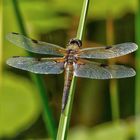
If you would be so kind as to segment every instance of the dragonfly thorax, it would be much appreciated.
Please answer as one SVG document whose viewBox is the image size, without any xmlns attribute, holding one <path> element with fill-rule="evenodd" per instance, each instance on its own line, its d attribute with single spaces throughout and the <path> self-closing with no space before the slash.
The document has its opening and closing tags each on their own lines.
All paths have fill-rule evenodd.
<svg viewBox="0 0 140 140">
<path fill-rule="evenodd" d="M 69 49 L 67 51 L 67 55 L 65 57 L 65 62 L 69 64 L 73 64 L 72 63 L 77 61 L 77 58 L 75 54 L 76 54 L 77 50 Z"/>
</svg>

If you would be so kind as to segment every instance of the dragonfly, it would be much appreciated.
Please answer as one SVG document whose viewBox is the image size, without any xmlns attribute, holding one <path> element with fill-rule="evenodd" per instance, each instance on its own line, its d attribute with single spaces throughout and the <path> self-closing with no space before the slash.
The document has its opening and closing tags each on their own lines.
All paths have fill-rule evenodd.
<svg viewBox="0 0 140 140">
<path fill-rule="evenodd" d="M 7 34 L 7 39 L 12 43 L 30 52 L 46 55 L 52 55 L 56 57 L 43 57 L 39 58 L 35 57 L 28 57 L 14 56 L 8 59 L 7 62 L 8 65 L 13 67 L 31 72 L 38 74 L 60 74 L 64 71 L 65 72 L 64 81 L 64 85 L 62 103 L 62 110 L 63 112 L 67 103 L 69 92 L 73 76 L 86 78 L 97 79 L 103 79 L 122 78 L 135 76 L 136 73 L 134 69 L 129 67 L 126 67 L 122 65 L 110 65 L 103 63 L 95 62 L 88 60 L 91 59 L 108 59 L 117 57 L 125 55 L 133 52 L 137 50 L 138 46 L 134 43 L 130 42 L 108 46 L 97 47 L 87 48 L 82 48 L 82 41 L 78 39 L 75 38 L 70 40 L 66 46 L 66 48 L 61 47 L 61 46 L 45 42 L 44 42 L 29 38 L 21 34 L 12 32 L 12 33 Z"/>
</svg>

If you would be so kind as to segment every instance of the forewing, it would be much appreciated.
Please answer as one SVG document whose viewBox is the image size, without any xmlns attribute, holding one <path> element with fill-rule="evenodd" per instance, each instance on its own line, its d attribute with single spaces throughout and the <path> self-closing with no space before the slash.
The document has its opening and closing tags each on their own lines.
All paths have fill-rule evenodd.
<svg viewBox="0 0 140 140">
<path fill-rule="evenodd" d="M 94 79 L 104 79 L 121 78 L 130 77 L 135 76 L 136 73 L 135 72 L 132 68 L 130 68 L 120 65 L 108 65 L 95 62 L 85 61 L 84 62 L 83 60 L 75 64 L 75 68 L 74 72 L 75 76 L 80 77 L 82 77 Z"/>
<path fill-rule="evenodd" d="M 43 42 L 36 40 L 28 38 L 23 35 L 16 33 L 11 33 L 7 34 L 6 38 L 12 43 L 29 51 L 35 53 L 41 54 L 45 54 L 56 55 L 61 56 L 65 54 L 65 49 L 64 49 L 61 47 L 54 44 L 50 44 L 50 43 Z"/>
<path fill-rule="evenodd" d="M 102 47 L 90 48 L 81 49 L 79 52 L 78 57 L 83 58 L 89 58 L 100 59 L 104 59 L 113 58 L 121 56 L 128 54 L 137 50 L 138 46 L 134 43 L 124 43 L 120 44 L 109 46 Z"/>
<path fill-rule="evenodd" d="M 49 59 L 45 58 L 39 59 L 31 57 L 12 57 L 7 60 L 7 64 L 13 67 L 24 70 L 39 74 L 59 74 L 63 72 L 64 68 L 64 63 L 62 59 L 52 58 Z"/>
</svg>

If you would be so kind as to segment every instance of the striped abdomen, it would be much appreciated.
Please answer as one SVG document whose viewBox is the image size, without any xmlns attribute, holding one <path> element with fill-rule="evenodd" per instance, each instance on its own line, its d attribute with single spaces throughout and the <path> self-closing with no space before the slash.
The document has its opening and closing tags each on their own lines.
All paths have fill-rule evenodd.
<svg viewBox="0 0 140 140">
<path fill-rule="evenodd" d="M 73 75 L 73 64 L 67 63 L 69 64 L 66 64 L 65 70 L 65 74 L 64 87 L 63 91 L 62 106 L 62 110 L 63 112 L 65 108 L 68 100 L 69 92 L 70 88 Z"/>
</svg>

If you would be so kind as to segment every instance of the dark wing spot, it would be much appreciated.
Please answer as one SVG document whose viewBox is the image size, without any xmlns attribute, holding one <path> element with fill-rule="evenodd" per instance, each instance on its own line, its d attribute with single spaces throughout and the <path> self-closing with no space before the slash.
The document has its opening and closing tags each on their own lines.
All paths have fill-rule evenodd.
<svg viewBox="0 0 140 140">
<path fill-rule="evenodd" d="M 108 66 L 107 64 L 100 64 L 100 66 L 104 68 Z"/>
<path fill-rule="evenodd" d="M 34 39 L 33 39 L 31 39 L 33 43 L 36 43 L 37 45 L 38 41 Z"/>
<path fill-rule="evenodd" d="M 43 59 L 39 58 L 35 58 L 36 61 L 41 61 Z"/>
<path fill-rule="evenodd" d="M 17 58 L 21 56 L 12 56 L 13 58 Z"/>
<path fill-rule="evenodd" d="M 59 63 L 59 61 L 54 60 L 53 62 L 55 63 Z"/>
<path fill-rule="evenodd" d="M 19 33 L 13 32 L 11 33 L 14 34 L 19 35 Z"/>
<path fill-rule="evenodd" d="M 111 46 L 106 46 L 105 50 L 106 49 L 109 49 L 113 47 Z"/>
</svg>

